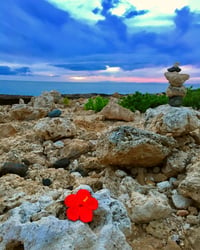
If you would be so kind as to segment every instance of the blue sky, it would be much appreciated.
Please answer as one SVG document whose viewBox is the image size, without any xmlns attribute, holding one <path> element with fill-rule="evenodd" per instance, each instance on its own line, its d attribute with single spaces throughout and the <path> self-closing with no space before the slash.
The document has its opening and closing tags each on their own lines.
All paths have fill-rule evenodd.
<svg viewBox="0 0 200 250">
<path fill-rule="evenodd" d="M 183 72 L 191 74 L 190 82 L 200 83 L 200 7 L 199 0 L 169 0 L 165 1 L 157 0 L 32 0 L 0 0 L 0 79 L 59 81 L 87 81 L 95 82 L 99 81 L 142 82 L 165 82 L 163 75 L 164 71 L 176 61 L 180 62 Z"/>
</svg>

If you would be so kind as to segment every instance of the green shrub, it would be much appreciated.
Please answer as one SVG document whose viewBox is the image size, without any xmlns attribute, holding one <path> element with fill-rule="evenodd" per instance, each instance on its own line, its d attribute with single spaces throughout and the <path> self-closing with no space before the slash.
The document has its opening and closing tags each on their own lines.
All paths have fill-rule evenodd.
<svg viewBox="0 0 200 250">
<path fill-rule="evenodd" d="M 69 105 L 70 101 L 67 97 L 64 97 L 63 100 L 63 104 L 67 106 Z"/>
<path fill-rule="evenodd" d="M 95 97 L 97 98 L 89 98 L 87 102 L 84 106 L 85 109 L 88 110 L 93 110 L 97 112 L 101 111 L 104 107 L 108 104 L 109 100 L 108 98 L 104 98 L 100 96 Z"/>
<path fill-rule="evenodd" d="M 119 102 L 120 105 L 124 107 L 129 109 L 134 112 L 134 111 L 138 110 L 142 112 L 144 112 L 149 108 L 153 108 L 158 106 L 164 104 L 168 103 L 168 97 L 164 94 L 165 95 L 147 94 L 149 93 L 143 94 L 137 91 L 134 94 L 123 97 L 121 99 Z"/>
<path fill-rule="evenodd" d="M 187 87 L 187 91 L 186 95 L 183 100 L 183 106 L 195 108 L 193 109 L 200 109 L 200 88 L 196 89 L 192 89 L 192 87 L 188 88 Z"/>
</svg>

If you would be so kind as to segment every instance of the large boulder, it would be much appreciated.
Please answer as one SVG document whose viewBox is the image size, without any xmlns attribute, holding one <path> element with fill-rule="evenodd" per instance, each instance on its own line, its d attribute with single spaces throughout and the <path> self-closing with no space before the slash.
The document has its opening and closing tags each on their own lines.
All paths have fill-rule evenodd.
<svg viewBox="0 0 200 250">
<path fill-rule="evenodd" d="M 167 105 L 161 105 L 156 108 L 152 109 L 151 108 L 146 111 L 145 116 L 145 129 L 161 134 L 166 134 L 170 133 L 173 136 L 180 136 L 186 134 L 188 134 L 196 129 L 200 128 L 200 112 L 194 110 L 190 108 L 184 107 L 174 107 Z"/>
<path fill-rule="evenodd" d="M 61 138 L 73 137 L 74 136 L 76 131 L 75 126 L 71 121 L 63 118 L 42 118 L 44 119 L 40 119 L 33 129 L 35 131 L 36 135 L 37 136 L 45 140 L 57 140 Z"/>
<path fill-rule="evenodd" d="M 120 126 L 110 131 L 105 133 L 100 139 L 97 146 L 97 155 L 101 163 L 105 165 L 111 165 L 133 167 L 150 167 L 155 166 L 159 164 L 170 154 L 173 147 L 175 146 L 176 142 L 173 138 L 164 136 L 143 130 L 128 126 Z"/>
<path fill-rule="evenodd" d="M 104 189 L 97 192 L 93 195 L 98 201 L 99 205 L 98 209 L 94 211 L 94 216 L 93 220 L 89 225 L 80 221 L 73 222 L 64 218 L 65 210 L 63 200 L 59 210 L 62 211 L 63 215 L 60 215 L 63 219 L 56 217 L 57 214 L 50 208 L 54 207 L 55 202 L 52 197 L 46 196 L 39 197 L 37 203 L 25 202 L 11 211 L 7 217 L 0 224 L 0 236 L 1 240 L 0 245 L 0 249 L 25 249 L 36 250 L 41 249 L 45 250 L 52 249 L 61 249 L 65 250 L 72 249 L 87 249 L 91 250 L 102 249 L 120 249 L 131 250 L 130 245 L 126 242 L 126 237 L 130 235 L 131 223 L 124 206 L 121 202 L 110 197 L 109 191 Z M 52 211 L 48 214 L 49 209 Z M 39 216 L 43 214 L 41 218 Z"/>
<path fill-rule="evenodd" d="M 102 109 L 103 110 L 99 113 L 105 117 L 105 119 L 112 120 L 119 120 L 128 121 L 133 121 L 134 119 L 134 113 L 131 111 L 121 106 L 113 101 L 111 101 Z"/>
<path fill-rule="evenodd" d="M 180 183 L 178 188 L 179 190 L 184 196 L 192 198 L 200 207 L 200 171 L 200 162 L 197 162 L 190 167 L 189 167 L 186 178 Z"/>
</svg>

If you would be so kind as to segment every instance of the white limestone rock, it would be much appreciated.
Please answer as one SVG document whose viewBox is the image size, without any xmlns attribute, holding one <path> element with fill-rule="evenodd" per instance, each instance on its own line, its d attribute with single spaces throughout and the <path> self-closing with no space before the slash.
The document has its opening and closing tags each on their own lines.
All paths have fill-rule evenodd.
<svg viewBox="0 0 200 250">
<path fill-rule="evenodd" d="M 180 136 L 186 134 L 188 134 L 193 131 L 200 127 L 200 112 L 187 107 L 173 107 L 169 105 L 161 105 L 156 108 L 152 109 L 151 108 L 146 111 L 145 116 L 145 129 L 164 135 L 165 134 L 170 134 L 173 136 Z"/>
<path fill-rule="evenodd" d="M 25 249 L 33 250 L 44 249 L 42 250 L 57 249 L 61 249 L 65 250 L 74 249 L 86 250 L 107 249 L 112 250 L 119 249 L 132 250 L 131 246 L 127 243 L 126 238 L 130 233 L 131 229 L 131 223 L 125 208 L 121 202 L 110 197 L 109 191 L 104 189 L 97 192 L 92 195 L 99 201 L 99 208 L 94 211 L 94 216 L 93 221 L 89 224 L 83 223 L 80 221 L 73 222 L 66 219 L 62 220 L 48 213 L 46 209 L 54 206 L 55 201 L 47 197 L 41 197 L 36 203 L 25 202 L 18 207 L 12 209 L 4 221 L 0 221 L 0 236 L 1 240 L 0 245 L 0 249 L 8 249 L 8 247 L 15 246 L 15 248 L 19 245 Z M 30 220 L 42 211 L 45 216 L 36 221 Z"/>
</svg>

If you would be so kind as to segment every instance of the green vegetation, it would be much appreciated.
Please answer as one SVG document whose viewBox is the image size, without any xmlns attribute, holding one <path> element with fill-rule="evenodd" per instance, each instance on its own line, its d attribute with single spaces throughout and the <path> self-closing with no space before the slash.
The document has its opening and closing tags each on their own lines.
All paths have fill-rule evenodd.
<svg viewBox="0 0 200 250">
<path fill-rule="evenodd" d="M 187 93 L 183 100 L 183 106 L 195 108 L 193 109 L 200 109 L 200 88 L 196 89 L 192 89 L 192 87 L 188 88 L 187 89 Z"/>
<path fill-rule="evenodd" d="M 68 106 L 70 102 L 70 100 L 66 97 L 64 97 L 63 100 L 62 100 L 64 105 Z"/>
<path fill-rule="evenodd" d="M 163 104 L 167 104 L 168 102 L 168 98 L 165 94 L 163 95 L 148 94 L 148 93 L 143 94 L 137 91 L 134 94 L 123 97 L 121 99 L 119 102 L 120 105 L 134 112 L 134 111 L 138 110 L 142 112 L 144 112 L 149 108 L 153 108 Z"/>
<path fill-rule="evenodd" d="M 85 109 L 88 110 L 93 110 L 97 112 L 101 111 L 104 107 L 108 104 L 109 100 L 108 98 L 104 98 L 100 96 L 98 96 L 94 98 L 89 98 L 87 102 L 84 106 Z"/>
</svg>

